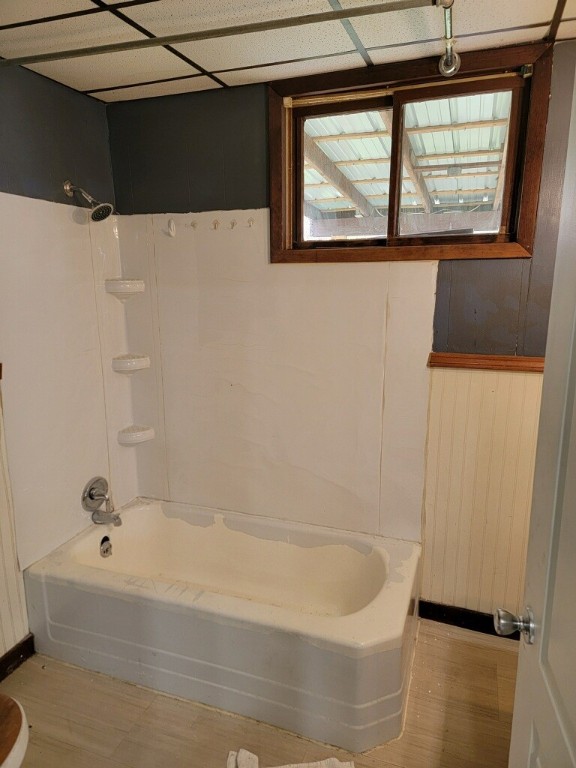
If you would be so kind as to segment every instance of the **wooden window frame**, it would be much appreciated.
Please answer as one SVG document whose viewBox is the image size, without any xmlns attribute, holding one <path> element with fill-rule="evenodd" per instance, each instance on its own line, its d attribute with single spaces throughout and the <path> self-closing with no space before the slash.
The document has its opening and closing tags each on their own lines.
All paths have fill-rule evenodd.
<svg viewBox="0 0 576 768">
<path fill-rule="evenodd" d="M 550 89 L 553 47 L 551 43 L 544 42 L 492 50 L 462 53 L 459 75 L 449 79 L 439 77 L 437 57 L 273 82 L 269 87 L 269 124 L 271 259 L 272 263 L 338 262 L 502 258 L 530 258 L 533 248 Z M 513 90 L 513 97 L 501 233 L 490 235 L 440 236 L 398 236 L 398 198 L 402 177 L 401 147 L 403 104 L 416 100 L 499 90 Z M 303 152 L 294 125 L 302 121 L 302 115 L 315 113 L 311 108 L 296 110 L 285 106 L 284 99 L 362 93 L 371 89 L 390 89 L 393 93 L 393 114 L 389 228 L 386 240 L 314 242 L 301 242 L 299 219 L 302 211 L 299 155 Z M 324 105 L 317 108 L 316 114 L 328 112 Z M 348 111 L 361 102 L 347 102 Z"/>
</svg>

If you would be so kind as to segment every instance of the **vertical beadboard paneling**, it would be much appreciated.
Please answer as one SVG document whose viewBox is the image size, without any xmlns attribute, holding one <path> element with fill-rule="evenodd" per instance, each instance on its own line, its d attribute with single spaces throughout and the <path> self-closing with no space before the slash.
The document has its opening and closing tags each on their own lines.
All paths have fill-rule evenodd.
<svg viewBox="0 0 576 768">
<path fill-rule="evenodd" d="M 18 566 L 16 550 L 9 480 L 7 468 L 2 415 L 2 405 L 0 396 L 0 656 L 15 646 L 28 632 L 28 626 L 22 575 Z"/>
<path fill-rule="evenodd" d="M 511 372 L 436 369 L 432 371 L 430 402 L 425 501 L 425 548 L 423 570 L 423 598 L 435 602 L 488 612 L 501 605 L 513 610 L 520 610 L 523 591 L 525 557 L 528 533 L 533 471 L 542 379 L 542 375 Z"/>
</svg>

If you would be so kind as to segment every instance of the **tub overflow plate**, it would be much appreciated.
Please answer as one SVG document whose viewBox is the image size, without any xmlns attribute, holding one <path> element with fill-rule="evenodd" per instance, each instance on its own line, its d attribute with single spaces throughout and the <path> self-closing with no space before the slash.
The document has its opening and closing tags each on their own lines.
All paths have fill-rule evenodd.
<svg viewBox="0 0 576 768">
<path fill-rule="evenodd" d="M 108 536 L 104 536 L 100 543 L 100 555 L 105 558 L 112 555 L 112 544 Z"/>
</svg>

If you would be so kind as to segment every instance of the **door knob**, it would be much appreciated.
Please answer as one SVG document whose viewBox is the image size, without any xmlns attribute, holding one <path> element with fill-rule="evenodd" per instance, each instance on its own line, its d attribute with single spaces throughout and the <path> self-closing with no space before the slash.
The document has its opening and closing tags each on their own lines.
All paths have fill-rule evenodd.
<svg viewBox="0 0 576 768">
<path fill-rule="evenodd" d="M 533 644 L 535 628 L 534 617 L 531 609 L 526 607 L 525 612 L 526 616 L 518 616 L 504 609 L 500 608 L 496 609 L 494 616 L 494 627 L 497 634 L 503 636 L 510 635 L 517 631 L 521 633 L 524 639 L 527 644 Z"/>
</svg>

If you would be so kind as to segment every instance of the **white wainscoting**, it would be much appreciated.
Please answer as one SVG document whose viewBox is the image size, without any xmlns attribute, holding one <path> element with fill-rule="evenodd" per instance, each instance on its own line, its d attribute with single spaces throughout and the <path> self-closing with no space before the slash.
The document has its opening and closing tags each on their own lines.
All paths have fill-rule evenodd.
<svg viewBox="0 0 576 768">
<path fill-rule="evenodd" d="M 434 369 L 431 376 L 431 386 L 425 498 L 425 540 L 422 597 L 426 600 L 491 613 L 498 605 L 517 612 L 521 608 L 542 380 L 542 374 L 527 373 Z"/>
<path fill-rule="evenodd" d="M 28 624 L 22 575 L 19 569 L 17 559 L 12 506 L 9 480 L 6 459 L 1 402 L 0 398 L 0 656 L 12 648 L 28 634 Z"/>
</svg>

